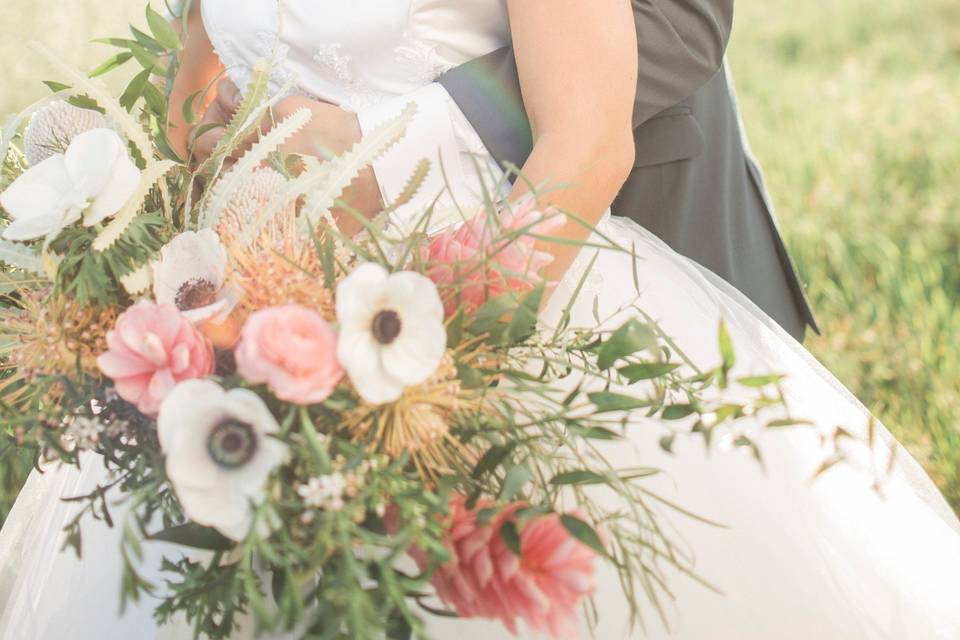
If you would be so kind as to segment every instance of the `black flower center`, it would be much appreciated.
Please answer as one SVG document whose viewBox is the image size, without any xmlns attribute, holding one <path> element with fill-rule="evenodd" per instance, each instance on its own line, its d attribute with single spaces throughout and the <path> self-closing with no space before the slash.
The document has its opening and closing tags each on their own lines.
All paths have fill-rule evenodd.
<svg viewBox="0 0 960 640">
<path fill-rule="evenodd" d="M 201 278 L 195 278 L 185 282 L 178 291 L 175 299 L 175 303 L 178 309 L 182 311 L 187 311 L 204 307 L 213 303 L 216 301 L 217 288 L 211 281 Z"/>
<path fill-rule="evenodd" d="M 210 434 L 207 445 L 212 459 L 220 466 L 227 469 L 235 469 L 243 466 L 251 460 L 256 452 L 258 443 L 256 434 L 250 424 L 235 419 L 229 418 L 219 423 Z"/>
<path fill-rule="evenodd" d="M 402 329 L 402 322 L 400 317 L 395 311 L 389 310 L 385 310 L 377 313 L 373 320 L 373 334 L 376 340 L 384 345 L 388 345 L 395 341 L 400 334 Z"/>
</svg>

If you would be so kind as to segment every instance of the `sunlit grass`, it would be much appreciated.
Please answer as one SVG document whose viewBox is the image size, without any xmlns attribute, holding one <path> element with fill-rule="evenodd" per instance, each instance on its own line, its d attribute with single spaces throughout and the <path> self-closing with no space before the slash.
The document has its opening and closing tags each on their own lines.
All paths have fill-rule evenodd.
<svg viewBox="0 0 960 640">
<path fill-rule="evenodd" d="M 956 123 L 960 122 L 960 5 L 953 0 L 810 0 L 801 3 L 782 0 L 741 3 L 732 53 L 745 117 L 756 152 L 765 166 L 781 222 L 824 330 L 824 337 L 810 340 L 809 346 L 920 458 L 956 507 L 960 507 L 960 317 L 960 142 Z"/>
</svg>

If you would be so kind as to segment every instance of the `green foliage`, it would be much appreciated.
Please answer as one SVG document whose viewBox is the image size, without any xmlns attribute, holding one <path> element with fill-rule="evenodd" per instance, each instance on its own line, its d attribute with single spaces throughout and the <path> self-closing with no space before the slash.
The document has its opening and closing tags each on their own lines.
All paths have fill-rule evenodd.
<svg viewBox="0 0 960 640">
<path fill-rule="evenodd" d="M 81 304 L 106 304 L 127 297 L 119 280 L 134 271 L 154 256 L 171 234 L 161 213 L 150 213 L 136 216 L 114 245 L 102 252 L 92 248 L 98 230 L 75 226 L 66 230 L 51 244 L 51 250 L 62 259 L 58 270 L 56 285 L 58 290 L 74 298 Z"/>
</svg>

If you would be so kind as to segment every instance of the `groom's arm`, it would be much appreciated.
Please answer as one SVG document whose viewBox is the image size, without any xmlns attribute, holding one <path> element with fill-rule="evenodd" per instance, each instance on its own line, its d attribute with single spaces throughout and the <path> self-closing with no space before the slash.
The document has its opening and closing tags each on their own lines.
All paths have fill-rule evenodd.
<svg viewBox="0 0 960 640">
<path fill-rule="evenodd" d="M 523 166 L 532 149 L 533 137 L 524 108 L 512 49 L 505 48 L 446 72 L 436 83 L 358 113 L 361 132 L 368 133 L 377 124 L 396 117 L 410 101 L 418 105 L 418 112 L 401 142 L 374 163 L 375 175 L 384 202 L 392 202 L 404 189 L 412 171 L 411 158 L 418 154 L 434 163 L 411 208 L 420 207 L 447 186 L 460 184 L 463 167 L 471 164 L 470 153 L 479 151 L 473 141 L 478 136 L 483 145 L 501 165 Z M 658 113 L 681 102 L 692 95 L 721 69 L 732 26 L 734 0 L 632 0 L 638 39 L 639 77 L 634 110 L 634 125 L 638 126 Z"/>
<path fill-rule="evenodd" d="M 638 126 L 660 112 L 681 102 L 691 96 L 720 70 L 732 29 L 734 0 L 632 0 L 638 38 L 639 75 L 634 112 L 634 127 Z M 512 49 L 505 48 L 447 72 L 438 80 L 458 104 L 490 151 L 502 164 L 511 163 L 521 167 L 532 149 L 532 134 L 525 114 Z"/>
</svg>

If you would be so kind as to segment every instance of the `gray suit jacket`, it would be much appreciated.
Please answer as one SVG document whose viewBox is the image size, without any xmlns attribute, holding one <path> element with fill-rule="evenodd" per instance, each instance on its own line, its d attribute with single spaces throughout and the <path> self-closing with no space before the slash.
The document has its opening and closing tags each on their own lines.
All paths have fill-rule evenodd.
<svg viewBox="0 0 960 640">
<path fill-rule="evenodd" d="M 614 214 L 632 218 L 657 235 L 678 252 L 699 262 L 737 287 L 793 335 L 801 340 L 806 326 L 818 329 L 776 224 L 773 210 L 761 173 L 750 152 L 739 117 L 734 91 L 723 60 L 732 25 L 733 0 L 633 0 L 638 35 L 639 77 L 634 117 L 636 150 L 635 167 L 612 207 Z M 504 167 L 523 165 L 533 147 L 532 133 L 524 111 L 513 53 L 508 47 L 445 73 L 439 80 L 460 107 L 490 151 Z"/>
</svg>

